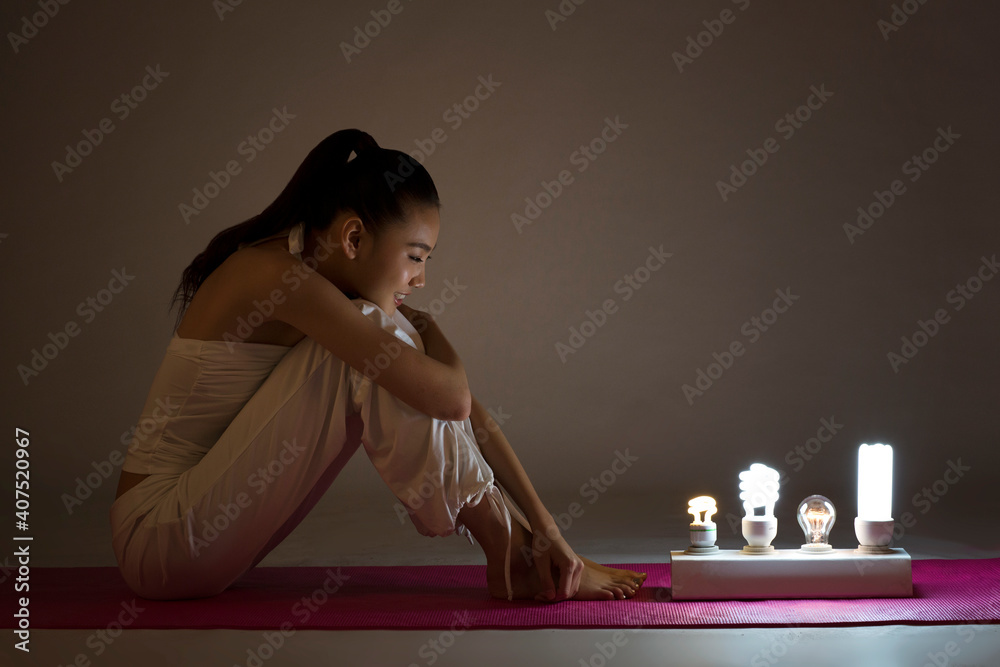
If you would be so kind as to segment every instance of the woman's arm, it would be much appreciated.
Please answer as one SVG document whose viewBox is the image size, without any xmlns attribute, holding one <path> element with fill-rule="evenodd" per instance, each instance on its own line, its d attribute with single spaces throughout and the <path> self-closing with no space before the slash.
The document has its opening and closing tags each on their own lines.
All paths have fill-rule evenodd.
<svg viewBox="0 0 1000 667">
<path fill-rule="evenodd" d="M 533 533 L 532 554 L 540 576 L 543 592 L 537 598 L 548 600 L 561 600 L 573 597 L 577 592 L 584 566 L 582 561 L 565 542 L 554 519 L 543 505 L 512 448 L 496 422 L 473 395 L 470 418 L 476 438 L 485 459 L 492 469 L 496 478 L 526 515 Z M 553 584 L 552 569 L 554 565 L 560 574 L 558 592 Z"/>
<path fill-rule="evenodd" d="M 545 532 L 553 527 L 558 529 L 553 518 L 543 505 L 512 448 L 496 422 L 481 403 L 473 396 L 470 418 L 477 440 L 484 457 L 505 489 L 524 512 L 533 530 Z"/>
<path fill-rule="evenodd" d="M 559 600 L 571 598 L 577 593 L 584 567 L 583 561 L 576 555 L 563 538 L 553 518 L 543 505 L 509 443 L 496 422 L 470 393 L 471 411 L 468 415 L 478 444 L 495 477 L 524 512 L 532 529 L 532 557 L 540 577 L 543 592 L 536 597 L 541 600 Z M 400 304 L 399 309 L 421 336 L 427 354 L 445 363 L 456 354 L 432 318 L 428 313 Z M 558 592 L 554 584 L 552 571 L 554 566 L 560 574 Z"/>
<path fill-rule="evenodd" d="M 286 287 L 287 278 L 301 262 L 292 256 L 246 253 L 247 266 L 239 275 L 247 277 L 238 285 L 244 295 L 243 302 L 249 304 L 254 299 L 270 301 L 274 308 L 270 318 L 286 322 L 314 340 L 356 370 L 363 372 L 389 349 L 399 352 L 385 368 L 381 367 L 373 381 L 415 409 L 441 420 L 464 420 L 469 414 L 471 399 L 466 373 L 459 357 L 439 332 L 435 337 L 436 326 L 428 327 L 424 348 L 435 352 L 433 356 L 401 343 L 397 337 L 376 325 L 361 313 L 357 306 L 334 285 L 318 274 L 311 274 Z"/>
</svg>

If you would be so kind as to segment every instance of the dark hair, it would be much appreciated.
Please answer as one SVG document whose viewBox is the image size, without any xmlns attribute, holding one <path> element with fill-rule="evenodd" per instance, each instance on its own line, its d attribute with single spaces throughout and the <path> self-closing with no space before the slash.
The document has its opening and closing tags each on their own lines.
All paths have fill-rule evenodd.
<svg viewBox="0 0 1000 667">
<path fill-rule="evenodd" d="M 218 233 L 184 271 L 170 307 L 181 301 L 175 329 L 199 286 L 241 244 L 250 243 L 285 231 L 302 221 L 306 237 L 312 229 L 325 229 L 339 212 L 350 209 L 361 218 L 367 230 L 377 239 L 387 227 L 403 222 L 412 206 L 440 206 L 437 190 L 429 174 L 419 162 L 401 151 L 381 148 L 369 134 L 357 129 L 345 129 L 331 134 L 312 149 L 278 197 L 258 215 Z M 357 156 L 349 161 L 352 152 Z"/>
</svg>

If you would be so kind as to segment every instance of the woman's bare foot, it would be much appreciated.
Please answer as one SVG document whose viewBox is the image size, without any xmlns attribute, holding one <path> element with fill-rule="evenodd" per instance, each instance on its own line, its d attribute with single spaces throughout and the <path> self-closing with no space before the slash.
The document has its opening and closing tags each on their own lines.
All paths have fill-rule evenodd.
<svg viewBox="0 0 1000 667">
<path fill-rule="evenodd" d="M 607 600 L 631 598 L 646 579 L 647 574 L 603 566 L 581 556 L 584 566 L 577 593 L 570 599 L 579 600 Z M 534 599 L 542 590 L 540 578 L 533 558 L 529 558 L 531 553 L 532 533 L 514 519 L 512 525 L 511 562 L 511 581 L 514 599 Z M 503 557 L 491 559 L 487 552 L 487 569 L 488 587 L 492 596 L 503 599 L 507 598 L 503 566 Z M 553 580 L 558 589 L 559 572 L 553 571 Z"/>
<path fill-rule="evenodd" d="M 491 596 L 506 600 L 505 559 L 508 540 L 507 531 L 493 511 L 485 496 L 477 505 L 464 507 L 459 514 L 459 520 L 470 529 L 486 554 L 488 590 Z M 631 598 L 646 579 L 646 574 L 628 570 L 605 567 L 586 558 L 580 557 L 584 565 L 577 593 L 570 599 L 581 600 L 606 600 Z M 512 517 L 512 526 L 510 542 L 511 587 L 513 591 L 513 599 L 535 599 L 542 590 L 541 580 L 532 553 L 532 533 Z M 553 571 L 552 576 L 557 589 L 559 584 L 559 571 Z"/>
</svg>

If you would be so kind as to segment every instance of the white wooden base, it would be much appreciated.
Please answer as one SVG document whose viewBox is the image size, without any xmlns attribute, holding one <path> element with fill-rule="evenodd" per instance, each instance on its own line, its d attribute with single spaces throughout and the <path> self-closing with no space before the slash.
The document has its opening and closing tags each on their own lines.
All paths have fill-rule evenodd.
<svg viewBox="0 0 1000 667">
<path fill-rule="evenodd" d="M 715 553 L 695 555 L 681 551 L 670 551 L 672 590 L 672 599 L 678 600 L 715 599 L 779 599 L 904 597 L 912 596 L 911 557 L 902 549 L 894 548 L 889 553 L 873 555 L 859 554 L 853 549 L 836 549 L 823 553 L 808 553 L 795 549 L 779 549 L 763 554 L 749 554 L 736 550 L 721 550 Z"/>
</svg>

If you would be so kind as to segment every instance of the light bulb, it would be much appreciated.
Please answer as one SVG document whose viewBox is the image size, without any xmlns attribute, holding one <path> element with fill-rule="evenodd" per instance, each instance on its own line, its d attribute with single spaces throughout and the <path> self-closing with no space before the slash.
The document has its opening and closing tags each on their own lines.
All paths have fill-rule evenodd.
<svg viewBox="0 0 1000 667">
<path fill-rule="evenodd" d="M 892 538 L 894 528 L 891 507 L 893 465 L 893 451 L 890 445 L 878 443 L 872 445 L 864 444 L 860 445 L 858 459 L 858 514 L 855 520 L 855 531 L 859 541 L 859 551 L 863 553 L 890 553 L 888 546 Z"/>
<path fill-rule="evenodd" d="M 749 470 L 741 472 L 739 476 L 742 481 L 740 485 L 741 491 L 740 497 L 743 502 L 747 517 L 755 516 L 755 507 L 764 507 L 764 517 L 774 517 L 773 510 L 778 497 L 779 481 L 780 477 L 777 471 L 763 464 L 753 463 Z"/>
<path fill-rule="evenodd" d="M 689 527 L 691 546 L 687 549 L 687 553 L 702 555 L 716 552 L 720 549 L 715 545 L 717 537 L 717 525 L 710 519 L 717 511 L 716 500 L 709 496 L 700 496 L 690 500 L 688 512 L 693 516 L 693 521 Z"/>
<path fill-rule="evenodd" d="M 820 495 L 813 495 L 806 498 L 800 503 L 797 513 L 797 520 L 805 535 L 805 543 L 802 547 L 802 551 L 813 552 L 830 551 L 829 536 L 836 519 L 836 511 L 834 506 L 828 498 Z"/>
<path fill-rule="evenodd" d="M 892 446 L 880 443 L 871 445 L 862 444 L 859 449 L 858 488 L 858 516 L 863 519 L 873 521 L 883 521 L 892 519 L 891 505 L 893 457 Z"/>
<path fill-rule="evenodd" d="M 717 508 L 715 499 L 709 496 L 699 496 L 689 501 L 689 508 L 688 512 L 694 517 L 693 525 L 701 525 L 712 524 L 711 517 L 717 512 Z M 704 512 L 704 518 L 701 517 Z"/>
<path fill-rule="evenodd" d="M 743 536 L 749 544 L 742 549 L 747 554 L 761 554 L 773 552 L 774 548 L 770 544 L 777 532 L 777 520 L 773 514 L 774 506 L 777 501 L 780 475 L 777 471 L 763 464 L 753 463 L 748 470 L 740 473 L 741 498 L 746 514 L 742 521 Z M 764 516 L 755 515 L 755 507 L 764 507 Z"/>
</svg>

